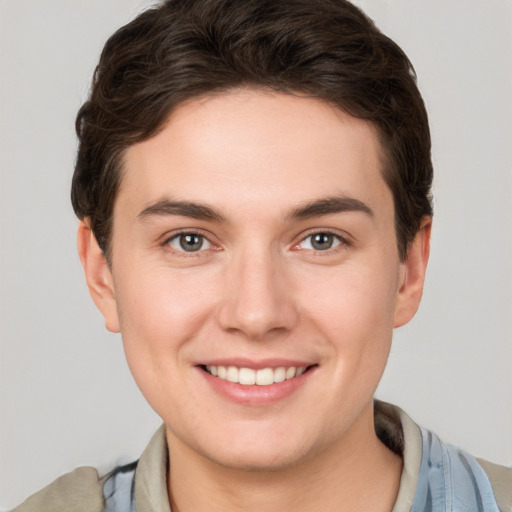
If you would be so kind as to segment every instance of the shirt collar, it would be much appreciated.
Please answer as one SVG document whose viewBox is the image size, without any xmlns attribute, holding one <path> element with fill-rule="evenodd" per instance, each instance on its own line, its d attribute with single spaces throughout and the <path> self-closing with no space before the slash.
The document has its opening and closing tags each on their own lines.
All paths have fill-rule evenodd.
<svg viewBox="0 0 512 512">
<path fill-rule="evenodd" d="M 157 431 L 144 451 L 139 461 L 136 472 L 135 487 L 135 500 L 136 510 L 142 512 L 171 512 L 167 489 L 167 480 L 168 454 L 164 424 Z"/>
</svg>

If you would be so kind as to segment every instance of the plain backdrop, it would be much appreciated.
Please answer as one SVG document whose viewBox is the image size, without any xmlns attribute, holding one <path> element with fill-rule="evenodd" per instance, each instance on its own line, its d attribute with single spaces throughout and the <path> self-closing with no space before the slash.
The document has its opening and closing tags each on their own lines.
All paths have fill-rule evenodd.
<svg viewBox="0 0 512 512">
<path fill-rule="evenodd" d="M 0 509 L 10 508 L 61 474 L 79 465 L 94 465 L 102 471 L 137 458 L 160 421 L 140 395 L 125 364 L 120 338 L 107 332 L 87 293 L 75 247 L 76 222 L 68 199 L 75 152 L 74 116 L 86 96 L 93 69 L 106 38 L 151 2 L 135 0 L 0 0 L 0 317 L 1 327 L 0 382 Z M 360 4 L 384 31 L 402 46 L 415 65 L 431 120 L 435 171 L 435 216 L 431 259 L 422 308 L 412 323 L 396 332 L 390 362 L 377 396 L 402 406 L 417 422 L 473 453 L 504 464 L 512 464 L 512 59 L 512 4 L 511 0 L 359 0 Z"/>
</svg>

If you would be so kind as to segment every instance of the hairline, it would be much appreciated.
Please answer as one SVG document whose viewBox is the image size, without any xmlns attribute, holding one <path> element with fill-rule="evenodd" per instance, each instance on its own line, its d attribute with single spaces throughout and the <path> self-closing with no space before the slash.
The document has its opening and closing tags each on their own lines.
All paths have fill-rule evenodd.
<svg viewBox="0 0 512 512">
<path fill-rule="evenodd" d="M 352 118 L 366 122 L 372 129 L 377 137 L 378 147 L 378 157 L 380 165 L 380 172 L 386 186 L 391 193 L 393 202 L 394 228 L 397 246 L 401 262 L 406 259 L 410 241 L 400 238 L 400 230 L 398 214 L 394 191 L 390 184 L 392 161 L 391 150 L 388 138 L 383 129 L 378 123 L 369 119 L 354 116 L 351 112 L 340 104 L 331 100 L 310 94 L 304 91 L 280 89 L 266 85 L 249 84 L 237 84 L 225 87 L 216 87 L 211 90 L 189 96 L 171 106 L 164 120 L 146 136 L 125 147 L 121 148 L 112 160 L 116 174 L 116 184 L 115 193 L 111 205 L 111 210 L 108 222 L 107 236 L 100 246 L 108 262 L 111 263 L 112 251 L 112 241 L 115 206 L 123 185 L 124 177 L 128 171 L 126 163 L 126 154 L 133 146 L 151 139 L 161 133 L 172 120 L 174 113 L 183 106 L 194 102 L 207 101 L 216 97 L 229 94 L 233 92 L 246 90 L 271 94 L 285 94 L 301 98 L 318 100 L 336 110 L 344 113 Z"/>
</svg>

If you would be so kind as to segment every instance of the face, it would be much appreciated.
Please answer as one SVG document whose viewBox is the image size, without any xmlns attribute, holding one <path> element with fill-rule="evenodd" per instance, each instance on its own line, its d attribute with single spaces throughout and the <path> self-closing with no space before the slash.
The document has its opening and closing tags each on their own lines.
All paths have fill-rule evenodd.
<svg viewBox="0 0 512 512">
<path fill-rule="evenodd" d="M 111 270 L 93 242 L 82 241 L 81 253 L 92 294 L 105 317 L 108 329 L 122 332 L 127 361 L 144 396 L 166 423 L 170 447 L 177 446 L 225 466 L 240 468 L 279 468 L 310 459 L 330 448 L 343 448 L 372 434 L 372 397 L 385 366 L 390 347 L 393 327 L 409 320 L 418 305 L 427 253 L 425 237 L 411 247 L 412 257 L 401 263 L 398 257 L 392 196 L 383 179 L 378 137 L 373 127 L 315 99 L 251 90 L 239 90 L 180 105 L 158 136 L 129 148 L 125 156 L 122 182 L 114 208 Z"/>
</svg>

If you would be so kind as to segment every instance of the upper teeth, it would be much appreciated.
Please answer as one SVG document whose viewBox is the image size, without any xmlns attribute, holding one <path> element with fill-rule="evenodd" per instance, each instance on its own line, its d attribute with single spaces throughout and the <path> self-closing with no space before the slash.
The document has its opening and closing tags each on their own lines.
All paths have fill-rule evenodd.
<svg viewBox="0 0 512 512">
<path fill-rule="evenodd" d="M 244 385 L 259 385 L 263 386 L 281 382 L 303 374 L 307 367 L 292 367 L 264 368 L 257 370 L 244 367 L 239 368 L 234 366 L 219 366 L 207 365 L 206 370 L 213 375 L 219 378 L 227 381 Z"/>
</svg>

